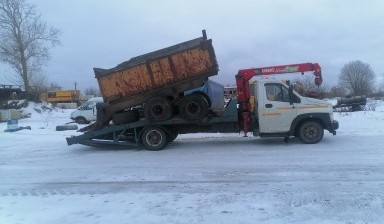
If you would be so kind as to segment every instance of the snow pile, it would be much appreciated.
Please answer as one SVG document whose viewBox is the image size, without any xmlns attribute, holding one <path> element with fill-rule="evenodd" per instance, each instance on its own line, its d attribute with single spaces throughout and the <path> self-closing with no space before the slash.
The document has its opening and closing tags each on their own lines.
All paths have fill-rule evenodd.
<svg viewBox="0 0 384 224">
<path fill-rule="evenodd" d="M 10 100 L 6 102 L 5 102 L 1 105 L 0 109 L 19 109 L 23 107 L 26 107 L 28 105 L 28 101 L 26 100 Z"/>
<path fill-rule="evenodd" d="M 373 111 L 384 112 L 384 100 L 379 100 L 367 99 L 367 103 L 365 107 L 365 110 L 368 111 Z"/>
<path fill-rule="evenodd" d="M 27 107 L 24 107 L 20 109 L 23 118 L 18 120 L 19 126 L 30 126 L 34 129 L 45 129 L 47 128 L 51 130 L 54 129 L 58 125 L 62 125 L 66 123 L 71 122 L 70 115 L 73 109 L 66 109 L 66 110 L 52 106 L 52 104 L 48 103 L 41 103 L 29 102 Z"/>
</svg>

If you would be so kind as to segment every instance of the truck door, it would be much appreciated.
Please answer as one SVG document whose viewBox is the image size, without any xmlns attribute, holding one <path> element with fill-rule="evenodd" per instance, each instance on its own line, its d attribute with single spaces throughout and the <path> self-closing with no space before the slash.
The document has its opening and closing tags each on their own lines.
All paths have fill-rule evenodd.
<svg viewBox="0 0 384 224">
<path fill-rule="evenodd" d="M 293 120 L 297 115 L 297 111 L 294 105 L 290 105 L 289 92 L 287 87 L 280 83 L 264 83 L 264 88 L 261 88 L 262 93 L 258 95 L 264 99 L 259 99 L 260 104 L 258 109 L 259 123 L 260 133 L 280 133 L 289 131 L 291 124 Z"/>
</svg>

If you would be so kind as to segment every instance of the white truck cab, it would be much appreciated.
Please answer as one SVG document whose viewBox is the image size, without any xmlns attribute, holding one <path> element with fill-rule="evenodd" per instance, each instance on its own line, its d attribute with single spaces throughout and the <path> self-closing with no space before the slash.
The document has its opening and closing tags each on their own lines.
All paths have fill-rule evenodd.
<svg viewBox="0 0 384 224">
<path fill-rule="evenodd" d="M 71 113 L 71 119 L 80 124 L 86 124 L 96 120 L 96 114 L 95 107 L 97 103 L 103 103 L 103 98 L 101 97 L 96 97 L 87 101 L 83 104 L 76 110 Z"/>
<path fill-rule="evenodd" d="M 293 90 L 293 88 L 282 82 L 278 81 L 257 80 L 252 86 L 251 111 L 253 114 L 256 125 L 253 125 L 254 129 L 254 135 L 259 135 L 263 137 L 283 136 L 287 137 L 292 136 L 297 136 L 305 143 L 318 143 L 323 137 L 324 129 L 335 135 L 338 128 L 338 122 L 333 119 L 333 109 L 331 104 L 325 101 L 302 96 Z"/>
</svg>

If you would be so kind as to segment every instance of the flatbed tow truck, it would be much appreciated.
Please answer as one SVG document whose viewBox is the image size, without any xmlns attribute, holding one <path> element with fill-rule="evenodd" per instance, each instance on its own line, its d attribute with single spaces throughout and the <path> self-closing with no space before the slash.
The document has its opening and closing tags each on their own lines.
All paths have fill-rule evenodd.
<svg viewBox="0 0 384 224">
<path fill-rule="evenodd" d="M 224 109 L 206 109 L 214 99 L 209 99 L 207 94 L 198 92 L 187 95 L 178 94 L 180 99 L 170 97 L 167 91 L 163 91 L 165 95 L 157 94 L 154 98 L 164 97 L 158 101 L 149 100 L 151 107 L 143 116 L 131 116 L 138 113 L 136 108 L 127 108 L 119 114 L 127 114 L 129 122 L 114 124 L 113 120 L 109 121 L 113 114 L 109 113 L 105 118 L 103 108 L 109 108 L 111 105 L 99 106 L 97 110 L 98 122 L 84 129 L 86 131 L 81 135 L 67 138 L 67 145 L 78 144 L 95 146 L 100 145 L 125 145 L 129 146 L 142 145 L 149 150 L 160 150 L 177 138 L 178 134 L 191 133 L 238 133 L 243 132 L 246 138 L 248 132 L 253 132 L 253 136 L 268 137 L 283 137 L 286 143 L 291 136 L 299 137 L 302 142 L 308 144 L 315 144 L 322 140 L 325 129 L 334 135 L 339 126 L 337 121 L 333 119 L 333 109 L 331 104 L 324 101 L 301 96 L 293 90 L 293 86 L 276 80 L 258 80 L 249 84 L 252 77 L 291 73 L 302 73 L 312 71 L 315 77 L 315 82 L 318 86 L 322 83 L 321 68 L 317 63 L 302 63 L 304 64 L 283 65 L 259 68 L 241 69 L 236 76 L 236 81 L 238 92 L 236 98 L 232 98 Z M 123 105 L 125 101 L 120 101 L 118 105 Z M 169 54 L 160 56 L 170 58 Z M 161 90 L 170 86 L 165 84 Z M 190 100 L 183 103 L 177 103 L 184 100 Z M 171 83 L 172 88 L 176 87 Z M 214 56 L 211 51 L 210 56 Z"/>
</svg>

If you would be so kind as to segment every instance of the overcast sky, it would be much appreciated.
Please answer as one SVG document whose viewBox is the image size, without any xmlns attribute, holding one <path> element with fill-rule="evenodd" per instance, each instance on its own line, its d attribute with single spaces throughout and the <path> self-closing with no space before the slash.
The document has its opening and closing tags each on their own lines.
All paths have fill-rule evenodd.
<svg viewBox="0 0 384 224">
<path fill-rule="evenodd" d="M 220 69 L 219 75 L 213 79 L 224 85 L 235 83 L 235 74 L 239 69 L 306 62 L 318 63 L 322 66 L 324 84 L 331 86 L 337 84 L 338 76 L 342 66 L 351 61 L 358 60 L 370 64 L 377 76 L 382 76 L 384 72 L 384 1 L 380 0 L 363 1 L 359 0 L 239 0 L 235 1 L 217 0 L 192 0 L 188 1 L 178 0 L 38 0 L 29 2 L 35 4 L 48 24 L 61 30 L 62 34 L 60 38 L 62 45 L 51 49 L 51 59 L 44 68 L 44 72 L 49 78 L 49 83 L 56 83 L 67 89 L 74 88 L 74 82 L 78 82 L 78 88 L 98 87 L 92 67 L 110 68 L 133 57 L 199 37 L 202 29 L 206 29 L 208 37 L 212 39 Z M 1 73 L 6 72 L 3 65 Z M 3 77 L 0 83 L 6 82 Z"/>
</svg>

